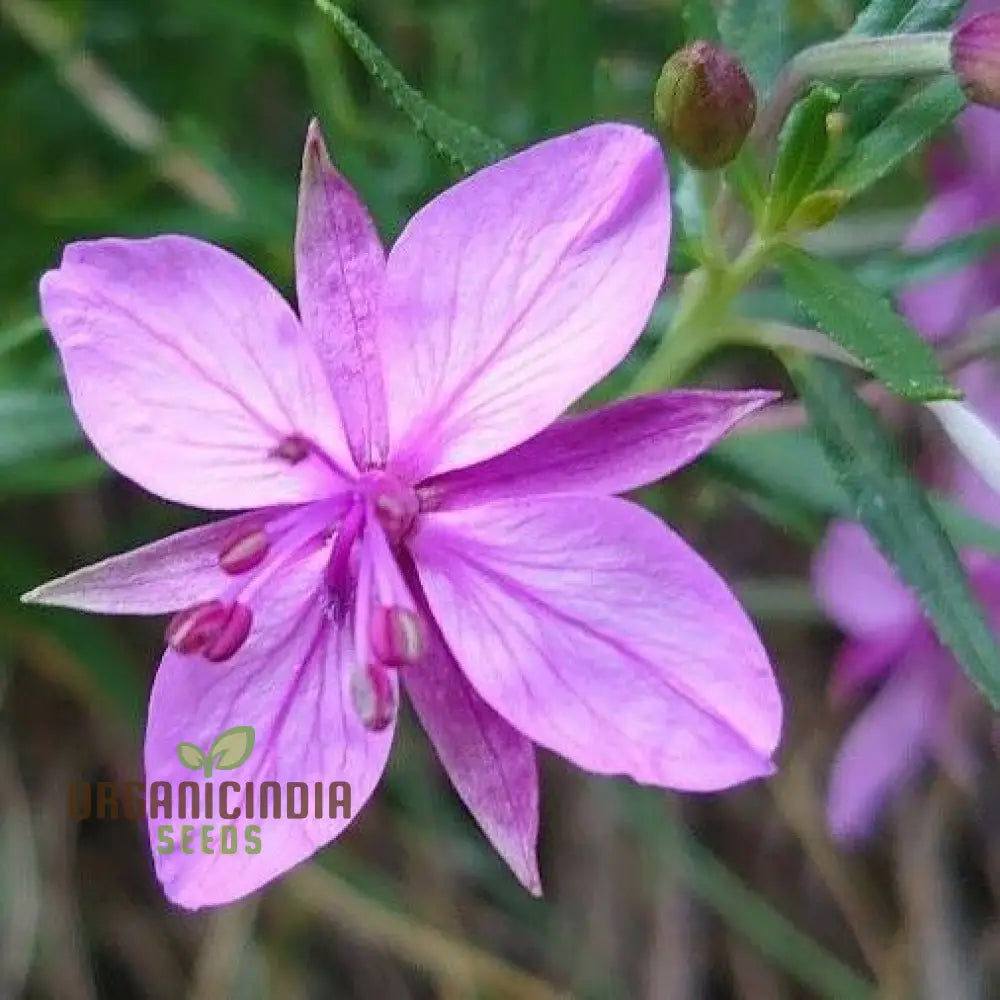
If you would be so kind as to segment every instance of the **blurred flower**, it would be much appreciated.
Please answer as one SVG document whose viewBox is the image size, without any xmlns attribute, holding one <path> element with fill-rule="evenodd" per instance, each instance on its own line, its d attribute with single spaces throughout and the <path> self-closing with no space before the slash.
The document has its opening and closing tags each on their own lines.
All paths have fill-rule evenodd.
<svg viewBox="0 0 1000 1000">
<path fill-rule="evenodd" d="M 662 283 L 669 238 L 668 182 L 659 145 L 635 127 L 602 124 L 536 146 L 463 180 L 413 217 L 387 257 L 364 207 L 330 163 L 315 125 L 306 142 L 295 245 L 299 318 L 256 271 L 220 248 L 181 236 L 74 243 L 40 285 L 44 315 L 58 345 L 76 412 L 96 448 L 123 474 L 167 499 L 211 509 L 258 509 L 168 538 L 40 587 L 28 599 L 110 613 L 175 613 L 151 698 L 145 748 L 146 781 L 191 779 L 175 752 L 180 740 L 205 747 L 227 725 L 254 726 L 257 742 L 244 781 L 350 781 L 356 808 L 368 800 L 387 762 L 401 682 L 461 797 L 521 882 L 538 892 L 536 742 L 593 771 L 681 789 L 717 789 L 771 772 L 782 712 L 770 665 L 751 624 L 722 580 L 655 516 L 613 495 L 658 479 L 688 462 L 771 393 L 671 392 L 642 397 L 553 423 L 561 412 L 621 360 L 641 333 Z M 339 835 L 348 819 L 271 820 L 258 818 L 262 850 L 252 857 L 153 852 L 157 872 L 170 898 L 189 908 L 231 901 L 259 887 Z"/>
<path fill-rule="evenodd" d="M 940 644 L 914 593 L 900 581 L 859 524 L 839 521 L 833 525 L 814 562 L 814 586 L 822 607 L 847 637 L 835 661 L 830 693 L 837 703 L 849 700 L 876 686 L 878 690 L 847 731 L 836 754 L 829 782 L 827 810 L 829 828 L 834 836 L 847 842 L 868 836 L 889 799 L 932 758 L 959 783 L 971 780 L 972 756 L 962 719 L 962 707 L 972 689 L 950 652 Z M 949 495 L 964 509 L 988 522 L 1000 524 L 1000 498 L 972 467 L 955 453 L 945 453 L 931 470 Z M 1000 560 L 971 550 L 961 555 L 974 590 L 1000 634 Z M 958 383 L 969 398 L 994 426 L 1000 426 L 1000 393 L 995 370 L 989 363 L 978 363 L 964 370 Z"/>
</svg>

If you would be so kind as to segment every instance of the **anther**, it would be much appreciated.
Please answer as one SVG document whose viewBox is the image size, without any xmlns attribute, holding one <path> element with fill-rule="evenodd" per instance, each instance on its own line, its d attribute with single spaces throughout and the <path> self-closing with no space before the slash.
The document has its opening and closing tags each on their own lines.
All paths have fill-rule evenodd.
<svg viewBox="0 0 1000 1000">
<path fill-rule="evenodd" d="M 247 605 L 237 602 L 229 607 L 227 617 L 216 635 L 203 650 L 203 657 L 212 662 L 222 662 L 232 657 L 244 644 L 249 634 L 252 623 L 252 612 Z"/>
<path fill-rule="evenodd" d="M 415 612 L 400 606 L 377 606 L 373 612 L 370 625 L 370 640 L 372 652 L 379 661 L 388 666 L 407 666 L 419 663 L 426 651 L 426 643 L 421 619 Z"/>
<path fill-rule="evenodd" d="M 312 444 L 307 438 L 297 433 L 293 433 L 284 437 L 272 451 L 270 455 L 281 459 L 290 464 L 297 464 L 305 459 L 311 452 L 313 448 Z"/>
<path fill-rule="evenodd" d="M 233 538 L 222 550 L 219 556 L 219 565 L 227 574 L 236 575 L 244 573 L 254 568 L 264 560 L 270 547 L 270 538 L 263 529 L 254 529 L 247 533 Z"/>
<path fill-rule="evenodd" d="M 249 634 L 252 622 L 252 614 L 249 607 L 240 603 L 226 604 L 218 600 L 201 603 L 175 614 L 167 626 L 165 637 L 169 647 L 179 653 L 188 655 L 200 653 L 210 662 L 221 662 L 231 657 L 241 648 Z"/>
<path fill-rule="evenodd" d="M 218 632 L 220 626 L 226 619 L 226 607 L 219 601 L 209 601 L 192 606 L 175 614 L 169 622 L 165 632 L 165 639 L 169 647 L 182 654 L 198 653 Z"/>
<path fill-rule="evenodd" d="M 370 663 L 354 671 L 350 680 L 350 692 L 354 708 L 363 726 L 374 733 L 387 729 L 395 717 L 397 706 L 396 694 L 389 671 L 382 665 L 377 663 Z"/>
</svg>

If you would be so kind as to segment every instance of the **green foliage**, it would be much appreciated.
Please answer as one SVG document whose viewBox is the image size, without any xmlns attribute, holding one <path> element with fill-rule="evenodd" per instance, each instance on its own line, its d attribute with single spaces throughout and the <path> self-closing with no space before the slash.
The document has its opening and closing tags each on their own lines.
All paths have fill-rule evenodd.
<svg viewBox="0 0 1000 1000">
<path fill-rule="evenodd" d="M 957 395 L 945 379 L 929 347 L 883 297 L 834 264 L 787 246 L 777 257 L 777 263 L 788 291 L 822 331 L 876 374 L 889 388 L 903 396 L 920 401 L 953 397 Z"/>
<path fill-rule="evenodd" d="M 971 592 L 958 557 L 922 489 L 910 477 L 875 416 L 830 364 L 798 357 L 790 362 L 789 370 L 805 402 L 819 438 L 840 485 L 852 503 L 856 514 L 900 576 L 916 591 L 941 640 L 951 649 L 966 673 L 996 707 L 1000 707 L 1000 653 L 993 634 Z"/>
<path fill-rule="evenodd" d="M 436 150 L 464 171 L 469 172 L 495 161 L 505 154 L 503 143 L 487 136 L 478 129 L 454 118 L 431 103 L 418 91 L 407 83 L 402 75 L 364 32 L 332 0 L 314 0 L 319 9 L 328 16 L 368 71 L 415 127 L 433 143 Z"/>
<path fill-rule="evenodd" d="M 762 97 L 769 91 L 786 57 L 787 36 L 789 23 L 789 0 L 723 0 L 718 19 L 718 27 L 723 45 L 739 57 Z"/>
<path fill-rule="evenodd" d="M 931 136 L 950 122 L 961 110 L 965 104 L 965 97 L 954 78 L 947 76 L 927 84 L 897 107 L 878 125 L 859 141 L 828 182 L 829 186 L 843 191 L 852 197 L 864 191 L 892 171 Z"/>
<path fill-rule="evenodd" d="M 764 226 L 770 231 L 777 231 L 782 227 L 803 199 L 812 191 L 829 152 L 827 117 L 836 107 L 841 97 L 836 91 L 824 86 L 816 86 L 793 107 L 780 133 L 778 151 L 772 175 L 764 222 Z"/>
</svg>

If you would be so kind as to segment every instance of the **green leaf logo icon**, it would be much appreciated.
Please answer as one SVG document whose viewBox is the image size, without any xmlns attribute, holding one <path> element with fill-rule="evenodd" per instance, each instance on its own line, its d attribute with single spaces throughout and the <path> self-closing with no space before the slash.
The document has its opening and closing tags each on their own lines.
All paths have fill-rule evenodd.
<svg viewBox="0 0 1000 1000">
<path fill-rule="evenodd" d="M 179 743 L 177 749 L 178 757 L 182 765 L 192 770 L 201 770 L 207 760 L 200 748 L 193 744 L 185 742 Z"/>
<path fill-rule="evenodd" d="M 178 758 L 183 766 L 192 770 L 203 770 L 205 777 L 210 777 L 214 769 L 231 770 L 245 763 L 251 754 L 255 743 L 255 729 L 251 726 L 236 726 L 225 731 L 216 738 L 206 755 L 196 744 L 185 742 L 180 743 L 177 748 Z"/>
<path fill-rule="evenodd" d="M 252 726 L 237 726 L 225 731 L 218 736 L 210 748 L 208 756 L 216 769 L 231 770 L 243 764 L 249 757 L 253 750 L 255 739 L 255 732 Z"/>
</svg>

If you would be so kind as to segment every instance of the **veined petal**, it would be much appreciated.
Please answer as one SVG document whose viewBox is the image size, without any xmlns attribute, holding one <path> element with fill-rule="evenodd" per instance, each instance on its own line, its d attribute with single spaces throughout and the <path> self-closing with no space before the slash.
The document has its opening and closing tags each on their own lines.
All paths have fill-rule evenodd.
<svg viewBox="0 0 1000 1000">
<path fill-rule="evenodd" d="M 59 268 L 42 276 L 41 309 L 61 354 L 73 405 L 88 437 L 110 465 L 149 490 L 174 501 L 213 509 L 237 509 L 313 499 L 337 492 L 354 466 L 321 365 L 290 307 L 268 283 L 242 260 L 213 245 L 179 235 L 137 240 L 105 239 L 69 245 Z"/>
<path fill-rule="evenodd" d="M 591 412 L 562 419 L 529 440 L 492 459 L 433 478 L 422 485 L 421 492 L 430 496 L 433 505 L 448 509 L 470 506 L 494 499 L 507 499 L 549 493 L 614 494 L 629 491 L 669 475 L 709 448 L 736 423 L 779 395 L 768 391 L 733 392 L 702 390 L 680 390 L 648 395 L 620 401 Z"/>
<path fill-rule="evenodd" d="M 667 177 L 661 148 L 652 137 L 631 126 L 604 124 L 541 143 L 477 173 L 441 194 L 411 220 L 388 256 L 380 334 L 385 370 L 393 460 L 418 479 L 489 458 L 538 433 L 626 355 L 645 325 L 664 277 L 670 227 Z"/>
<path fill-rule="evenodd" d="M 183 531 L 75 571 L 38 587 L 23 596 L 21 601 L 110 614 L 158 614 L 172 612 L 216 597 L 231 579 L 220 567 L 220 553 L 227 542 L 256 528 L 261 528 L 280 514 L 279 510 L 251 512 Z"/>
<path fill-rule="evenodd" d="M 297 864 L 339 835 L 366 803 L 383 772 L 391 744 L 393 725 L 378 733 L 365 730 L 355 714 L 348 690 L 348 668 L 353 652 L 349 627 L 336 625 L 325 613 L 320 591 L 325 553 L 318 552 L 291 573 L 273 578 L 253 602 L 254 624 L 246 644 L 230 659 L 219 664 L 169 651 L 162 660 L 152 691 L 145 745 L 146 782 L 169 782 L 176 803 L 180 781 L 206 782 L 205 776 L 180 764 L 178 744 L 191 743 L 207 754 L 218 735 L 235 726 L 252 726 L 256 737 L 250 759 L 236 770 L 217 770 L 211 777 L 218 801 L 223 779 L 238 783 L 228 802 L 242 811 L 235 819 L 216 814 L 215 826 L 234 825 L 239 849 L 234 854 L 196 852 L 184 854 L 177 842 L 182 821 L 150 816 L 148 825 L 156 872 L 170 900 L 190 910 L 240 899 Z M 280 783 L 283 818 L 247 817 L 243 791 L 247 782 L 253 782 L 257 793 L 265 780 Z M 337 781 L 350 783 L 350 815 L 329 816 L 325 785 Z M 284 818 L 289 784 L 302 781 L 310 803 L 308 818 Z M 313 801 L 315 782 L 324 783 L 324 817 L 317 817 Z M 247 852 L 249 827 L 257 827 L 258 853 Z M 173 850 L 166 850 L 164 827 L 172 827 Z"/>
<path fill-rule="evenodd" d="M 310 125 L 304 149 L 295 244 L 297 295 L 302 324 L 315 344 L 333 390 L 358 467 L 384 464 L 388 452 L 387 421 L 383 376 L 376 338 L 377 313 L 385 267 L 385 254 L 371 217 L 349 184 L 331 164 L 317 120 Z"/>
<path fill-rule="evenodd" d="M 852 636 L 869 636 L 899 631 L 924 619 L 916 596 L 898 579 L 860 524 L 840 520 L 832 525 L 813 563 L 813 584 L 820 604 L 841 630 Z"/>
<path fill-rule="evenodd" d="M 539 816 L 539 801 L 536 756 L 533 744 L 487 705 L 470 685 L 438 635 L 433 634 L 429 654 L 422 663 L 401 672 L 408 696 L 459 796 L 501 857 L 505 860 L 522 884 L 536 896 L 542 892 L 536 854 Z"/>
<path fill-rule="evenodd" d="M 901 663 L 848 731 L 837 753 L 831 774 L 827 805 L 828 824 L 833 837 L 846 841 L 860 840 L 870 833 L 885 802 L 924 761 L 937 728 L 937 721 L 947 689 L 942 683 L 942 673 L 933 662 L 933 654 L 925 650 Z"/>
<path fill-rule="evenodd" d="M 690 790 L 717 789 L 770 773 L 781 724 L 781 703 L 768 659 L 752 626 L 721 578 L 653 515 L 625 500 L 567 495 L 506 502 L 428 515 L 413 543 L 416 564 L 430 607 L 458 664 L 482 697 L 524 735 L 596 773 L 625 774 L 645 783 Z"/>
</svg>

